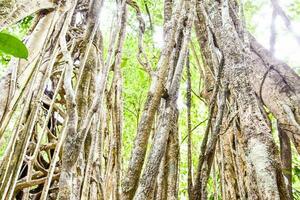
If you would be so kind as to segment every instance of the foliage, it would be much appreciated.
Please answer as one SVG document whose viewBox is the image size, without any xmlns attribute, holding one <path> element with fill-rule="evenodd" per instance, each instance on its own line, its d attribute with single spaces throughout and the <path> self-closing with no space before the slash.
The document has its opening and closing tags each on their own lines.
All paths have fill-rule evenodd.
<svg viewBox="0 0 300 200">
<path fill-rule="evenodd" d="M 9 51 L 17 51 L 17 54 L 21 54 L 21 56 L 16 56 L 16 57 L 27 58 L 28 54 L 28 50 L 25 46 L 26 50 L 24 48 L 24 44 L 20 40 L 25 37 L 31 25 L 33 20 L 33 16 L 28 16 L 15 25 L 4 30 L 2 31 L 5 33 L 10 35 L 12 39 L 7 42 L 5 42 L 7 46 L 6 49 L 12 49 Z M 11 59 L 11 55 L 14 56 L 8 52 L 2 49 L 2 44 L 0 44 L 0 67 L 1 65 L 5 67 Z M 15 41 L 16 42 L 11 42 L 11 40 Z M 27 51 L 27 55 L 26 57 L 26 53 Z"/>
<path fill-rule="evenodd" d="M 244 15 L 246 23 L 247 28 L 250 32 L 254 32 L 255 30 L 255 25 L 251 23 L 251 21 L 253 17 L 256 13 L 266 2 L 265 0 L 261 1 L 256 1 L 246 0 L 244 4 Z"/>
<path fill-rule="evenodd" d="M 288 9 L 288 13 L 291 18 L 295 20 L 297 19 L 298 21 L 300 18 L 300 0 L 294 0 L 293 2 L 289 4 Z"/>
<path fill-rule="evenodd" d="M 28 51 L 24 43 L 14 36 L 11 35 L 7 33 L 1 32 L 0 33 L 0 51 L 18 58 L 22 58 L 26 59 L 28 56 Z"/>
</svg>

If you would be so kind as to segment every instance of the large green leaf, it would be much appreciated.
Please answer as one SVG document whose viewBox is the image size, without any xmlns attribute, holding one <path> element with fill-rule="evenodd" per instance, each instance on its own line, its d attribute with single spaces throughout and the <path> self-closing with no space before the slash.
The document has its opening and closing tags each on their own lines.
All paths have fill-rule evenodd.
<svg viewBox="0 0 300 200">
<path fill-rule="evenodd" d="M 28 56 L 28 51 L 24 43 L 16 37 L 9 34 L 8 33 L 0 32 L 0 51 L 1 51 L 7 54 L 11 55 L 15 57 L 21 58 L 25 58 L 25 60 Z"/>
</svg>

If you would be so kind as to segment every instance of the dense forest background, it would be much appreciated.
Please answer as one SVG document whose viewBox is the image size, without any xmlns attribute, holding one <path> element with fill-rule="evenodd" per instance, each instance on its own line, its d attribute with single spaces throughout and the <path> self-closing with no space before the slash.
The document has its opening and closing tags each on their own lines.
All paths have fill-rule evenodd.
<svg viewBox="0 0 300 200">
<path fill-rule="evenodd" d="M 115 52 L 123 52 L 120 58 L 117 53 L 113 53 L 114 59 L 112 66 L 119 62 L 119 68 L 109 70 L 104 94 L 106 99 L 102 102 L 105 118 L 99 113 L 99 119 L 104 119 L 107 127 L 99 129 L 102 135 L 97 140 L 102 140 L 100 164 L 103 168 L 96 173 L 103 174 L 102 180 L 104 189 L 114 193 L 114 189 L 107 188 L 119 188 L 122 181 L 114 177 L 116 172 L 114 168 L 117 162 L 110 165 L 110 158 L 120 153 L 118 171 L 120 179 L 124 179 L 130 161 L 139 124 L 143 116 L 143 112 L 152 78 L 152 72 L 156 71 L 164 47 L 165 2 L 157 0 L 138 0 L 129 2 L 126 25 L 121 23 L 119 28 L 126 30 L 121 50 Z M 196 32 L 197 27 L 192 27 L 190 40 L 187 45 L 187 51 L 176 101 L 178 112 L 178 122 L 167 122 L 172 124 L 172 128 L 178 129 L 178 138 L 176 142 L 178 154 L 174 155 L 178 158 L 178 199 L 189 199 L 189 187 L 190 169 L 195 180 L 202 146 L 211 113 L 209 102 L 205 96 L 205 63 Z M 300 0 L 283 0 L 279 1 L 271 0 L 242 0 L 238 2 L 240 9 L 238 14 L 247 29 L 265 48 L 270 50 L 276 58 L 285 62 L 299 75 L 300 67 Z M 119 1 L 103 1 L 99 22 L 99 30 L 101 30 L 101 44 L 103 60 L 109 59 L 112 50 L 110 44 L 113 37 L 119 38 L 115 22 L 121 19 Z M 222 175 L 225 165 L 221 160 L 225 158 L 221 148 L 225 138 L 217 141 L 217 148 L 210 175 L 207 181 L 207 199 L 224 199 L 222 188 L 224 183 Z M 1 30 L 15 36 L 26 44 L 40 20 L 49 14 L 53 8 L 31 13 L 16 23 L 5 27 Z M 5 161 L 6 152 L 13 137 L 24 104 L 20 103 L 8 120 L 0 123 L 7 123 L 4 129 L 1 124 L 0 158 Z M 56 99 L 58 106 L 52 109 L 61 114 L 54 115 L 57 128 L 51 127 L 55 134 L 51 140 L 44 135 L 41 139 L 41 147 L 49 148 L 45 145 L 57 142 L 64 125 L 64 115 L 69 112 L 68 107 L 60 106 L 69 101 L 61 96 Z M 82 8 L 77 8 L 79 14 L 73 16 L 72 23 L 77 23 L 79 27 L 73 27 L 67 35 L 67 47 L 72 49 L 72 37 L 82 38 L 81 32 L 90 28 L 87 34 L 97 35 L 92 27 L 86 27 L 89 21 L 84 13 L 88 8 L 83 4 Z M 295 199 L 300 199 L 300 159 L 296 149 L 292 143 L 291 147 L 292 161 L 292 194 Z M 0 76 L 5 78 L 8 68 L 18 59 L 0 51 Z M 158 115 L 163 111 L 158 111 L 155 115 L 147 147 L 146 162 L 155 138 L 155 133 L 164 117 Z M 266 112 L 271 123 L 272 134 L 277 148 L 280 149 L 280 137 L 278 132 L 277 119 L 267 107 Z M 16 199 L 27 199 L 23 196 L 28 192 L 27 198 L 33 199 L 34 189 L 39 188 L 43 181 L 39 182 L 35 185 L 27 179 L 30 184 L 22 188 L 23 194 L 16 189 L 13 195 L 22 195 Z M 47 80 L 45 91 L 52 91 L 52 97 L 59 80 L 59 76 L 52 75 L 52 82 Z M 47 155 L 52 158 L 55 145 L 53 147 L 40 153 L 44 160 L 46 166 L 50 168 L 50 160 Z M 90 102 L 94 97 L 88 92 L 83 89 L 81 94 L 86 97 L 83 104 L 92 106 Z M 163 182 L 164 172 L 164 164 L 160 164 L 157 182 Z M 88 58 L 86 62 L 93 74 L 98 72 L 93 61 Z M 79 122 L 79 126 L 88 115 L 88 107 L 83 109 Z M 36 120 L 35 132 L 43 131 L 43 121 Z M 221 137 L 225 134 L 230 123 L 222 121 Z M 119 124 L 121 131 L 120 141 L 116 141 L 114 131 L 119 129 L 114 124 Z M 63 56 L 59 54 L 54 66 L 63 66 L 64 61 Z M 44 119 L 47 115 L 45 111 L 51 104 L 46 107 L 41 106 L 40 119 Z M 122 197 L 108 194 L 104 191 L 106 199 L 118 199 Z M 74 72 L 81 65 L 81 61 L 74 59 Z M 93 134 L 84 143 L 93 147 Z M 11 187 L 6 188 L 5 185 L 1 185 L 1 192 L 6 191 L 8 196 Z M 87 161 L 93 149 L 83 152 Z M 73 78 L 73 87 L 76 88 L 77 70 Z M 285 17 L 278 10 L 274 3 L 279 4 Z M 88 80 L 92 80 L 92 75 L 82 75 Z M 20 174 L 25 168 L 24 162 L 19 171 Z M 91 39 L 86 42 L 78 45 L 89 45 Z M 161 163 L 168 159 L 166 154 L 162 159 Z M 54 69 L 51 73 L 59 73 L 54 70 L 61 70 L 59 67 Z M 115 104 L 123 105 L 119 111 Z M 113 151 L 114 145 L 121 149 Z M 34 166 L 34 172 L 39 171 L 38 167 Z M 21 96 L 22 100 L 26 102 L 26 96 Z M 58 189 L 54 187 L 48 194 Z M 75 52 L 72 58 L 80 54 Z M 120 80 L 116 81 L 116 73 Z M 79 56 L 84 57 L 84 51 Z M 61 165 L 59 158 L 57 166 Z M 89 188 L 84 183 L 82 187 Z M 117 116 L 113 113 L 117 109 Z M 1 199 L 8 199 L 4 195 Z M 56 198 L 50 195 L 49 199 Z M 29 61 L 31 53 L 29 48 Z M 114 87 L 122 89 L 113 90 Z M 162 110 L 164 105 L 159 105 Z M 23 87 L 22 84 L 15 87 Z M 54 182 L 59 178 L 53 178 Z M 149 72 L 147 67 L 152 68 Z M 44 188 L 36 191 L 41 192 Z M 119 95 L 119 100 L 115 97 Z M 5 179 L 1 179 L 3 184 Z M 116 189 L 118 194 L 120 189 Z M 77 162 L 85 162 L 81 160 Z"/>
</svg>

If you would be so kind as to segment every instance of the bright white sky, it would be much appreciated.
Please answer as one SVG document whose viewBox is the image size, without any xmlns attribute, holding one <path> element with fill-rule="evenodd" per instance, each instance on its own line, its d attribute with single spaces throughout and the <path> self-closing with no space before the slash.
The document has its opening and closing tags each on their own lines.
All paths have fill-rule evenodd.
<svg viewBox="0 0 300 200">
<path fill-rule="evenodd" d="M 275 56 L 280 59 L 285 61 L 292 67 L 300 71 L 300 47 L 294 37 L 286 28 L 283 22 L 280 17 L 277 17 L 276 24 L 277 36 L 275 48 Z M 270 27 L 272 16 L 272 8 L 270 3 L 261 7 L 250 23 L 255 25 L 256 29 L 254 35 L 262 45 L 269 49 L 270 31 Z M 300 36 L 300 21 L 299 20 L 295 21 L 292 21 L 293 28 L 296 33 Z M 287 6 L 291 4 L 294 0 L 278 0 L 281 6 L 286 10 Z M 257 3 L 261 2 L 261 0 L 252 0 L 253 3 Z"/>
</svg>

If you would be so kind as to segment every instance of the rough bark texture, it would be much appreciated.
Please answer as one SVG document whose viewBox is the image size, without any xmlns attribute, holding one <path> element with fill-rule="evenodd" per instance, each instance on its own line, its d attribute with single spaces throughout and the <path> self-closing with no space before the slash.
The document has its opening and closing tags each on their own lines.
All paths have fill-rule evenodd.
<svg viewBox="0 0 300 200">
<path fill-rule="evenodd" d="M 226 1 L 221 3 L 216 2 L 208 4 L 202 3 L 198 3 L 198 22 L 205 22 L 206 27 L 200 25 L 203 23 L 195 23 L 198 30 L 198 37 L 203 38 L 200 44 L 203 49 L 203 52 L 207 65 L 214 66 L 218 61 L 217 57 L 224 56 L 225 60 L 224 78 L 229 81 L 230 91 L 238 105 L 241 131 L 244 143 L 243 148 L 245 152 L 247 164 L 247 168 L 252 171 L 258 184 L 259 198 L 268 199 L 289 199 L 284 183 L 278 158 L 278 153 L 271 134 L 271 130 L 263 113 L 257 89 L 253 84 L 259 85 L 261 82 L 254 78 L 250 79 L 249 74 L 255 77 L 259 76 L 258 72 L 262 67 L 255 66 L 254 57 L 249 51 L 250 47 L 244 47 L 243 35 L 240 35 L 239 27 L 236 27 L 231 16 L 231 3 Z M 262 81 L 264 75 L 260 73 Z M 273 101 L 277 99 L 271 100 L 268 95 L 268 100 Z M 299 105 L 294 102 L 293 106 Z M 271 87 L 276 87 L 274 83 Z M 200 35 L 201 31 L 205 33 Z M 293 76 L 298 79 L 297 75 Z M 211 51 L 214 47 L 215 51 Z M 263 90 L 267 92 L 270 90 Z"/>
<path fill-rule="evenodd" d="M 299 154 L 299 136 L 300 130 L 299 124 L 300 116 L 299 109 L 300 101 L 300 77 L 288 66 L 284 63 L 271 56 L 271 54 L 251 37 L 251 56 L 253 64 L 251 75 L 251 83 L 257 94 L 262 100 L 265 105 L 275 116 L 278 120 L 281 127 L 286 130 L 289 137 L 294 144 Z"/>
<path fill-rule="evenodd" d="M 187 53 L 188 44 L 190 39 L 191 30 L 191 26 L 193 22 L 193 14 L 194 16 L 193 4 L 193 0 L 191 3 L 186 4 L 188 10 L 186 10 L 187 16 L 187 20 L 186 27 L 183 27 L 183 30 L 179 29 L 179 33 L 183 31 L 184 37 L 181 44 L 176 44 L 181 46 L 180 52 L 176 66 L 173 70 L 173 76 L 169 77 L 171 81 L 168 90 L 169 94 L 165 104 L 165 107 L 162 113 L 159 117 L 158 131 L 155 135 L 148 159 L 138 188 L 136 194 L 135 199 L 149 199 L 150 195 L 154 192 L 155 180 L 158 174 L 158 171 L 161 160 L 165 152 L 170 131 L 171 127 L 176 123 L 176 101 L 178 97 L 178 92 L 180 84 L 183 68 L 185 64 L 185 60 Z M 170 194 L 172 187 L 168 187 L 168 198 Z M 168 184 L 172 185 L 172 181 Z M 173 119 L 175 122 L 171 123 Z"/>
<path fill-rule="evenodd" d="M 146 153 L 148 140 L 150 132 L 154 118 L 154 116 L 164 92 L 165 78 L 167 74 L 168 68 L 169 58 L 173 48 L 174 44 L 174 38 L 176 31 L 182 4 L 181 2 L 173 15 L 168 28 L 163 49 L 159 60 L 157 65 L 158 69 L 153 76 L 148 94 L 141 118 L 139 124 L 135 141 L 126 175 L 122 185 L 122 199 L 132 199 L 134 195 L 137 188 L 139 179 L 143 165 L 144 158 Z"/>
<path fill-rule="evenodd" d="M 9 26 L 21 20 L 22 19 L 35 13 L 44 10 L 52 9 L 56 6 L 55 5 L 52 1 L 46 0 L 36 0 L 32 1 L 26 0 L 2 0 L 0 3 L 0 30 Z"/>
<path fill-rule="evenodd" d="M 177 103 L 183 71 L 187 60 L 188 140 L 188 191 L 190 199 L 207 199 L 209 195 L 207 186 L 211 177 L 213 182 L 214 198 L 231 199 L 292 199 L 291 168 L 291 142 L 300 153 L 300 78 L 290 67 L 275 58 L 246 31 L 240 13 L 238 2 L 234 0 L 212 1 L 164 0 L 164 45 L 157 63 L 157 70 L 153 72 L 143 47 L 143 36 L 146 26 L 139 3 L 132 0 L 111 2 L 116 7 L 115 16 L 112 20 L 111 34 L 108 42 L 103 42 L 100 26 L 100 12 L 103 5 L 103 0 L 48 1 L 4 0 L 0 2 L 0 29 L 15 23 L 29 15 L 36 14 L 39 21 L 33 27 L 27 44 L 30 54 L 27 60 L 12 59 L 6 74 L 0 79 L 0 140 L 6 132 L 11 132 L 11 139 L 0 163 L 0 199 L 79 199 L 88 200 L 125 199 L 178 199 L 180 158 L 180 138 Z M 123 174 L 122 150 L 123 119 L 123 90 L 121 65 L 126 33 L 127 19 L 133 10 L 139 27 L 138 39 L 138 61 L 150 76 L 151 82 L 141 117 L 137 113 L 138 127 L 127 171 Z M 194 92 L 192 87 L 188 51 L 192 51 L 204 83 L 200 96 L 208 104 L 209 110 L 207 125 L 203 136 L 196 177 L 193 183 L 192 155 L 193 151 L 192 140 L 191 97 Z M 275 145 L 270 121 L 266 113 L 265 108 L 271 112 L 278 122 L 280 149 Z M 190 40 L 193 24 L 201 53 L 201 59 L 197 57 L 197 50 Z M 277 0 L 272 3 L 278 9 Z M 151 144 L 149 138 L 153 132 Z M 127 9 L 130 5 L 133 9 Z"/>
<path fill-rule="evenodd" d="M 9 68 L 6 73 L 8 73 L 2 77 L 0 81 L 0 88 L 2 92 L 0 99 L 0 118 L 1 122 L 5 123 L 4 117 L 10 117 L 11 113 L 14 108 L 16 103 L 15 96 L 22 95 L 22 88 L 29 84 L 26 76 L 31 73 L 32 69 L 37 62 L 39 62 L 39 57 L 42 53 L 44 47 L 45 49 L 45 43 L 47 39 L 47 35 L 54 27 L 50 24 L 56 22 L 57 18 L 54 18 L 54 14 L 55 13 L 51 12 L 40 19 L 37 25 L 31 34 L 26 45 L 28 49 L 29 53 L 29 57 L 25 60 L 15 60 L 9 64 Z M 16 90 L 16 82 L 21 86 L 19 90 Z M 11 91 L 14 96 L 9 97 Z"/>
<path fill-rule="evenodd" d="M 291 143 L 289 138 L 285 131 L 278 126 L 278 134 L 280 142 L 280 148 L 281 162 L 283 173 L 286 179 L 285 181 L 287 186 L 290 197 L 294 196 L 293 195 L 292 190 L 292 154 Z"/>
</svg>

